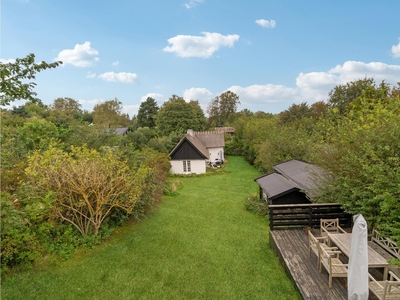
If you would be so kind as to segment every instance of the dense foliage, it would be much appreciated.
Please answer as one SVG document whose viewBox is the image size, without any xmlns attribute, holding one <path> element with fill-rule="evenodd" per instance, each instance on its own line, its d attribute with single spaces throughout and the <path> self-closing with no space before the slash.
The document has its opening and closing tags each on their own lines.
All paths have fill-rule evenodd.
<svg viewBox="0 0 400 300">
<path fill-rule="evenodd" d="M 185 133 L 188 129 L 192 129 L 196 131 L 204 130 L 206 120 L 203 112 L 197 101 L 193 101 L 187 102 L 181 97 L 174 95 L 162 105 L 158 112 L 156 120 L 156 124 L 160 133 L 165 136 L 175 132 Z"/>
<path fill-rule="evenodd" d="M 34 83 L 23 83 L 24 79 L 34 79 L 36 72 L 55 67 L 59 64 L 35 64 L 33 54 L 23 59 L 17 59 L 15 63 L 1 64 L 1 104 L 7 104 L 17 99 L 29 99 L 24 105 L 1 111 L 1 263 L 2 271 L 13 265 L 27 265 L 46 254 L 53 253 L 66 257 L 74 248 L 98 242 L 131 217 L 140 220 L 161 198 L 165 189 L 170 166 L 168 155 L 187 130 L 212 130 L 218 125 L 235 127 L 235 136 L 226 134 L 226 155 L 239 154 L 264 172 L 271 172 L 273 165 L 291 159 L 298 159 L 319 165 L 331 175 L 320 187 L 318 202 L 339 202 L 351 214 L 363 214 L 371 228 L 376 227 L 393 240 L 400 242 L 400 84 L 393 88 L 384 82 L 377 84 L 370 77 L 335 87 L 330 93 L 327 102 L 293 104 L 286 110 L 276 115 L 259 112 L 254 113 L 246 109 L 236 112 L 240 97 L 228 91 L 215 98 L 208 107 L 208 122 L 197 100 L 186 101 L 181 97 L 174 95 L 159 108 L 154 99 L 149 98 L 141 104 L 137 118 L 130 119 L 122 110 L 122 103 L 116 99 L 97 104 L 91 112 L 83 111 L 78 101 L 68 97 L 55 99 L 49 107 L 33 96 Z M 131 130 L 124 135 L 116 135 L 116 127 L 127 127 Z"/>
<path fill-rule="evenodd" d="M 376 226 L 387 236 L 400 242 L 400 106 L 399 87 L 391 87 L 383 82 L 378 85 L 371 79 L 362 79 L 333 88 L 327 103 L 317 102 L 310 107 L 306 103 L 294 104 L 279 115 L 272 116 L 266 115 L 260 118 L 259 115 L 243 114 L 235 120 L 236 134 L 229 146 L 265 172 L 272 171 L 272 165 L 291 159 L 298 159 L 317 164 L 332 175 L 320 187 L 320 197 L 314 201 L 325 202 L 337 202 L 342 203 L 347 212 L 354 214 L 362 213 L 371 228 Z"/>
<path fill-rule="evenodd" d="M 40 101 L 28 102 L 21 107 L 1 111 L 2 124 L 1 129 L 1 236 L 1 267 L 3 271 L 18 265 L 27 266 L 41 257 L 53 254 L 65 258 L 76 248 L 89 246 L 99 242 L 130 217 L 140 220 L 161 198 L 165 189 L 170 166 L 167 151 L 159 152 L 148 148 L 146 143 L 136 148 L 130 135 L 120 136 L 105 126 L 91 125 L 88 113 L 81 110 L 78 102 L 70 98 L 57 98 L 51 106 L 43 105 Z M 139 130 L 148 141 L 157 138 L 155 132 L 144 128 Z M 172 136 L 153 145 L 165 149 L 164 143 L 169 145 L 178 138 Z"/>
</svg>

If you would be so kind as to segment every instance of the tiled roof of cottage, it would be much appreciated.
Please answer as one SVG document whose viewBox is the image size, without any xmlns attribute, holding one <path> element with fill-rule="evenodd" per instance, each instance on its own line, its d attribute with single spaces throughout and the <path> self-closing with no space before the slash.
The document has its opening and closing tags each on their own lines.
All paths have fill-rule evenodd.
<svg viewBox="0 0 400 300">
<path fill-rule="evenodd" d="M 188 134 L 196 138 L 207 148 L 219 147 L 223 147 L 225 146 L 224 133 L 221 131 L 209 131 L 197 132 L 192 130 L 188 130 Z"/>
</svg>

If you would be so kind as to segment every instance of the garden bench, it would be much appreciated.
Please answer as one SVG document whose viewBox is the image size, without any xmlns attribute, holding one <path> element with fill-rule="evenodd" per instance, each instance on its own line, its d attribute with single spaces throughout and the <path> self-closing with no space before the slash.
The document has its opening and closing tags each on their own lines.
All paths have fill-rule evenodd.
<svg viewBox="0 0 400 300">
<path fill-rule="evenodd" d="M 378 248 L 380 249 L 379 253 L 388 261 L 392 260 L 393 259 L 400 259 L 400 250 L 396 242 L 395 242 L 389 238 L 387 238 L 381 235 L 380 232 L 375 229 L 373 229 L 371 236 L 371 240 L 369 243 L 373 244 L 375 249 Z M 389 269 L 393 272 L 398 276 L 400 276 L 400 268 L 399 266 L 389 265 Z"/>
<path fill-rule="evenodd" d="M 332 286 L 332 278 L 335 277 L 347 277 L 348 269 L 347 270 L 348 264 L 343 264 L 341 260 L 340 261 L 339 256 L 342 252 L 338 250 L 334 250 L 328 249 L 325 248 L 320 245 L 319 249 L 320 257 L 319 268 L 319 272 L 322 273 L 322 265 L 326 269 L 329 275 L 329 288 L 333 287 Z"/>
<path fill-rule="evenodd" d="M 308 231 L 309 251 L 309 255 L 311 258 L 311 253 L 314 252 L 318 259 L 317 262 L 317 269 L 318 267 L 320 262 L 320 258 L 319 247 L 323 247 L 326 249 L 332 250 L 336 250 L 339 248 L 335 247 L 329 247 L 327 244 L 328 239 L 326 236 L 322 237 L 318 237 L 314 236 L 311 232 L 311 230 Z"/>
<path fill-rule="evenodd" d="M 337 219 L 320 219 L 320 232 L 321 236 L 326 236 L 330 233 L 347 233 L 344 229 L 340 227 L 339 222 L 339 218 L 335 218 Z"/>
<path fill-rule="evenodd" d="M 373 229 L 371 236 L 371 241 L 377 244 L 392 255 L 394 259 L 395 258 L 400 258 L 400 250 L 398 247 L 397 243 L 392 240 L 389 238 L 384 237 L 375 229 Z"/>
<path fill-rule="evenodd" d="M 382 300 L 390 299 L 391 300 L 397 299 L 398 300 L 400 299 L 400 280 L 393 272 L 389 271 L 389 280 L 381 281 L 377 281 L 370 273 L 369 276 L 369 288 L 374 295 L 379 299 Z"/>
</svg>

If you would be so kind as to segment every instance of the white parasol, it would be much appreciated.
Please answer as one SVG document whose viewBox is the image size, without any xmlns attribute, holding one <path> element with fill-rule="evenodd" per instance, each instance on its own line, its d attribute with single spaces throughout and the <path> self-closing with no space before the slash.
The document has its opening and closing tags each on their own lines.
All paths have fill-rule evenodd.
<svg viewBox="0 0 400 300">
<path fill-rule="evenodd" d="M 362 214 L 354 216 L 354 224 L 351 238 L 349 262 L 348 267 L 348 300 L 367 300 L 369 295 L 368 276 L 368 235 L 367 224 Z"/>
</svg>

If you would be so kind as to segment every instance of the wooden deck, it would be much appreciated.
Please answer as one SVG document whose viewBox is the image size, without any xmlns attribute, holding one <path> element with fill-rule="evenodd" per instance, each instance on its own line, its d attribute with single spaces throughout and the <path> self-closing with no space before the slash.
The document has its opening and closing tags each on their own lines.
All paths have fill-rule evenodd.
<svg viewBox="0 0 400 300">
<path fill-rule="evenodd" d="M 296 284 L 297 288 L 304 299 L 323 299 L 332 300 L 341 299 L 339 300 L 347 299 L 347 278 L 333 278 L 333 284 L 331 289 L 328 285 L 328 274 L 324 267 L 321 274 L 317 268 L 317 256 L 312 252 L 309 258 L 308 237 L 305 231 L 301 229 L 294 229 L 286 230 L 270 230 L 270 244 L 279 258 L 286 270 L 288 274 Z M 372 295 L 368 298 L 372 300 L 378 299 Z M 314 232 L 318 235 L 320 233 Z"/>
</svg>

